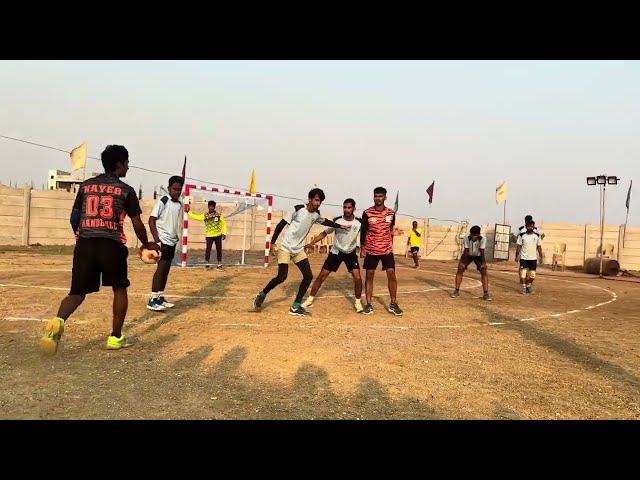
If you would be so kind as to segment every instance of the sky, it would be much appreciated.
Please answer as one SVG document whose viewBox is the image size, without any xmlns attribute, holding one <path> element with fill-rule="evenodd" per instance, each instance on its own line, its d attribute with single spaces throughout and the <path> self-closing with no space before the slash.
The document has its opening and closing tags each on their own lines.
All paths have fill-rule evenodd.
<svg viewBox="0 0 640 480">
<path fill-rule="evenodd" d="M 507 221 L 520 226 L 528 213 L 539 223 L 599 223 L 599 188 L 587 186 L 585 177 L 605 174 L 620 177 L 620 184 L 606 188 L 607 224 L 624 224 L 629 181 L 635 178 L 640 189 L 640 61 L 350 61 L 0 61 L 0 134 L 69 150 L 86 140 L 89 155 L 97 157 L 107 144 L 126 145 L 133 165 L 179 174 L 186 154 L 187 176 L 248 190 L 252 168 L 256 171 L 257 191 L 304 199 L 315 181 L 326 193 L 326 203 L 339 204 L 348 196 L 356 199 L 358 212 L 373 204 L 373 188 L 383 185 L 388 191 L 387 205 L 392 206 L 399 191 L 399 213 L 425 218 L 464 220 L 480 225 L 502 223 L 503 205 L 495 205 L 495 189 L 503 179 L 508 182 Z M 33 181 L 37 189 L 45 182 L 48 169 L 70 170 L 68 154 L 0 138 L 0 183 Z M 167 183 L 167 176 L 130 169 L 126 181 L 136 188 L 142 184 L 144 198 L 150 198 L 153 188 Z M 640 193 L 630 202 L 629 225 L 640 225 Z M 288 210 L 299 201 L 276 199 L 275 208 Z M 425 190 L 435 180 L 434 203 L 429 207 Z M 102 171 L 100 161 L 88 159 L 89 171 Z M 324 206 L 326 212 L 342 213 L 340 208 Z"/>
</svg>

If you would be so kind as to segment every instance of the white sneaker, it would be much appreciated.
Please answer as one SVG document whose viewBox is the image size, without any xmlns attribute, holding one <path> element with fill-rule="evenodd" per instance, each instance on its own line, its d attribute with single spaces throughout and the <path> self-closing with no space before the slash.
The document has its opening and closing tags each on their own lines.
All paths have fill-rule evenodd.
<svg viewBox="0 0 640 480">
<path fill-rule="evenodd" d="M 361 300 L 356 300 L 354 304 L 355 309 L 356 313 L 360 313 L 363 312 L 364 309 L 362 305 Z"/>
<path fill-rule="evenodd" d="M 158 298 L 153 298 L 151 299 L 150 299 L 146 307 L 148 309 L 154 311 L 162 311 L 166 310 L 166 307 L 162 304 L 160 303 Z"/>
<path fill-rule="evenodd" d="M 313 303 L 315 298 L 310 296 L 300 305 L 304 308 L 308 308 L 313 306 Z"/>
<path fill-rule="evenodd" d="M 158 298 L 160 305 L 164 306 L 166 308 L 170 308 L 174 307 L 174 304 L 170 302 L 168 302 L 164 296 L 162 296 Z"/>
</svg>

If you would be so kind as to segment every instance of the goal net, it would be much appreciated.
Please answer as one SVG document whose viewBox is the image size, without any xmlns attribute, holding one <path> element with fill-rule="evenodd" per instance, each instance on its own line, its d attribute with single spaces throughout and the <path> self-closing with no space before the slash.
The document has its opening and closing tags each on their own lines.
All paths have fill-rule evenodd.
<svg viewBox="0 0 640 480">
<path fill-rule="evenodd" d="M 176 255 L 182 266 L 205 266 L 206 232 L 205 220 L 192 218 L 195 216 L 200 218 L 209 211 L 208 201 L 216 201 L 216 212 L 224 218 L 226 225 L 226 237 L 222 242 L 222 265 L 229 266 L 268 267 L 269 255 L 273 198 L 269 195 L 195 185 L 184 185 L 184 201 L 192 215 L 184 209 L 182 239 L 180 255 Z M 209 264 L 217 264 L 216 246 L 214 242 L 211 252 Z"/>
</svg>

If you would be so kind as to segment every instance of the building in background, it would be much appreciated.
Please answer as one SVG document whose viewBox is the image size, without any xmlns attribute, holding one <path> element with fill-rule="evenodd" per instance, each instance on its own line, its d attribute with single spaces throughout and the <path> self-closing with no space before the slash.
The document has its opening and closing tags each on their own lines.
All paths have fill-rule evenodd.
<svg viewBox="0 0 640 480">
<path fill-rule="evenodd" d="M 49 170 L 48 174 L 47 189 L 50 190 L 62 190 L 70 192 L 76 192 L 79 185 L 85 180 L 99 175 L 98 173 L 87 174 L 84 180 L 79 176 L 73 175 L 69 172 L 58 170 Z"/>
</svg>

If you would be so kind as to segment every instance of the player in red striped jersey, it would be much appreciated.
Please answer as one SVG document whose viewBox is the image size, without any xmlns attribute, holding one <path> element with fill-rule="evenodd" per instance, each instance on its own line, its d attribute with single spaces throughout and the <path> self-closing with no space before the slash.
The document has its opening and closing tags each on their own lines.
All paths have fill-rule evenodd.
<svg viewBox="0 0 640 480">
<path fill-rule="evenodd" d="M 374 206 L 363 211 L 361 235 L 361 257 L 364 258 L 363 267 L 366 271 L 365 289 L 366 303 L 362 314 L 373 314 L 373 307 L 371 303 L 373 292 L 373 284 L 375 273 L 378 263 L 382 261 L 382 270 L 386 271 L 391 302 L 388 310 L 395 315 L 402 315 L 403 313 L 397 302 L 397 281 L 395 273 L 395 259 L 393 253 L 393 236 L 402 234 L 395 227 L 395 212 L 384 204 L 387 192 L 384 187 L 376 187 L 374 191 Z"/>
</svg>

